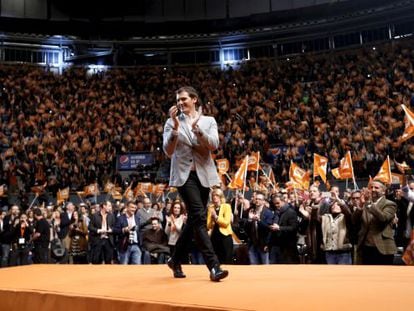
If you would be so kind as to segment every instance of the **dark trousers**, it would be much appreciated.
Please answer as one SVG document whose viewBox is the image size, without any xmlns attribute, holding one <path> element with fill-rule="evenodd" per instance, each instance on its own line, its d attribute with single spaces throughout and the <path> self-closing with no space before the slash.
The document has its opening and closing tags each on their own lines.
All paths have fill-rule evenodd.
<svg viewBox="0 0 414 311">
<path fill-rule="evenodd" d="M 47 246 L 35 245 L 33 251 L 33 262 L 37 264 L 47 264 L 49 261 L 49 250 Z"/>
<path fill-rule="evenodd" d="M 211 239 L 213 245 L 214 251 L 215 251 L 220 262 L 220 263 L 225 264 L 232 264 L 233 262 L 233 240 L 231 235 L 226 236 L 222 234 L 219 230 L 216 225 L 212 232 Z"/>
<path fill-rule="evenodd" d="M 110 242 L 109 239 L 100 239 L 96 241 L 96 244 L 92 245 L 91 252 L 91 260 L 92 264 L 100 264 L 104 261 L 105 264 L 111 264 L 111 263 L 113 256 L 113 247 Z"/>
<path fill-rule="evenodd" d="M 10 255 L 10 266 L 26 265 L 30 264 L 29 259 L 30 248 L 26 247 L 24 248 L 19 248 L 12 251 Z"/>
<path fill-rule="evenodd" d="M 176 244 L 175 252 L 172 258 L 176 263 L 186 262 L 186 257 L 188 257 L 189 248 L 191 245 L 193 235 L 194 237 L 198 248 L 202 254 L 207 267 L 210 269 L 219 264 L 218 259 L 214 251 L 206 226 L 207 220 L 207 206 L 210 189 L 202 186 L 195 171 L 191 172 L 188 179 L 184 185 L 178 188 L 178 191 L 186 206 L 188 215 L 187 222 Z"/>
<path fill-rule="evenodd" d="M 375 247 L 363 246 L 362 249 L 362 264 L 365 265 L 392 265 L 393 261 L 394 255 L 385 255 L 379 252 L 377 248 Z"/>
</svg>

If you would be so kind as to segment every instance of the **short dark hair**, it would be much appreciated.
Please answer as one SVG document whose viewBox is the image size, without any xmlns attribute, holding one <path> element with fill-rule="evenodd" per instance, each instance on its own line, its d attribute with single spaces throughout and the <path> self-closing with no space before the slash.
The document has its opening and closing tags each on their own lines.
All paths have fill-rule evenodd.
<svg viewBox="0 0 414 311">
<path fill-rule="evenodd" d="M 40 208 L 38 208 L 34 209 L 34 212 L 33 212 L 35 216 L 42 216 L 42 212 Z"/>
<path fill-rule="evenodd" d="M 189 86 L 182 86 L 184 87 L 180 87 L 176 92 L 176 94 L 178 94 L 182 92 L 187 92 L 191 99 L 192 98 L 197 98 L 198 100 L 198 104 L 201 104 L 201 101 L 198 92 L 193 87 Z"/>
</svg>

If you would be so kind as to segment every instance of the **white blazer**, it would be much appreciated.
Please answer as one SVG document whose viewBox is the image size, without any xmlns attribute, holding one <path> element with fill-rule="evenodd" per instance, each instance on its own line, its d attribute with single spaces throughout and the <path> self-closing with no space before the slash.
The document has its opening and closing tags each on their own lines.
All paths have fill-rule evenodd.
<svg viewBox="0 0 414 311">
<path fill-rule="evenodd" d="M 219 142 L 217 124 L 213 117 L 201 116 L 198 122 L 198 126 L 201 134 L 197 136 L 192 133 L 186 122 L 186 117 L 182 114 L 178 116 L 180 123 L 178 130 L 178 136 L 175 140 L 172 133 L 174 124 L 171 118 L 167 120 L 164 127 L 163 140 L 163 150 L 171 160 L 170 176 L 169 185 L 175 187 L 181 187 L 187 180 L 192 169 L 194 168 L 202 185 L 207 188 L 220 184 L 220 182 L 215 164 L 210 153 L 218 148 Z"/>
</svg>

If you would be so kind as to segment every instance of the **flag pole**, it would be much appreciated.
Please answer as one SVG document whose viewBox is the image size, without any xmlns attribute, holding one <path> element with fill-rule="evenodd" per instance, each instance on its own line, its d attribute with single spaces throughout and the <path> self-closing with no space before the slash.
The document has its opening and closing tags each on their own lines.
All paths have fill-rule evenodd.
<svg viewBox="0 0 414 311">
<path fill-rule="evenodd" d="M 246 163 L 245 172 L 243 174 L 243 183 L 242 187 L 243 187 L 242 191 L 243 197 L 245 197 L 245 193 L 246 181 L 247 173 L 248 165 L 248 161 L 249 157 L 247 154 L 246 159 Z"/>
<path fill-rule="evenodd" d="M 270 178 L 262 168 L 261 171 L 264 175 L 265 175 L 267 179 L 270 183 L 273 189 L 274 189 L 276 188 L 274 184 L 272 182 Z M 271 166 L 270 169 L 271 170 L 272 170 Z M 269 170 L 269 174 L 270 176 L 270 172 Z"/>
<path fill-rule="evenodd" d="M 257 151 L 257 156 L 256 171 L 256 185 L 258 188 L 258 181 L 259 171 L 260 155 L 260 151 Z"/>
<path fill-rule="evenodd" d="M 35 193 L 35 196 L 28 208 L 28 210 L 30 210 L 38 197 L 39 197 L 39 194 L 37 193 Z"/>
<path fill-rule="evenodd" d="M 352 173 L 352 177 L 354 186 L 354 190 L 360 189 L 359 188 L 356 182 L 353 166 L 353 160 L 352 162 L 351 152 L 349 151 L 348 150 L 350 158 L 351 161 L 350 161 Z"/>
</svg>

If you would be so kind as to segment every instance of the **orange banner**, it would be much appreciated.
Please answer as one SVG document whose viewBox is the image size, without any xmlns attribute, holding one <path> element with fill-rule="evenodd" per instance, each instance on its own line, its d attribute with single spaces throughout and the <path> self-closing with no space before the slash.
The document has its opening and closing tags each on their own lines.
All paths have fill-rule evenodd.
<svg viewBox="0 0 414 311">
<path fill-rule="evenodd" d="M 228 188 L 235 189 L 243 189 L 245 184 L 246 173 L 247 169 L 249 156 L 246 156 L 235 175 L 231 182 L 229 183 Z"/>
<path fill-rule="evenodd" d="M 409 139 L 414 136 L 414 113 L 408 109 L 405 105 L 401 105 L 405 113 L 404 124 L 405 122 L 405 128 L 404 132 L 401 137 L 401 141 L 405 141 Z"/>
<path fill-rule="evenodd" d="M 313 177 L 315 177 L 320 176 L 322 180 L 326 183 L 326 176 L 327 168 L 328 158 L 325 157 L 318 154 L 314 153 L 314 164 Z"/>
<path fill-rule="evenodd" d="M 377 180 L 382 182 L 386 184 L 391 184 L 392 180 L 389 156 L 388 155 L 386 160 L 385 160 L 376 176 L 372 179 L 375 180 Z"/>
</svg>

